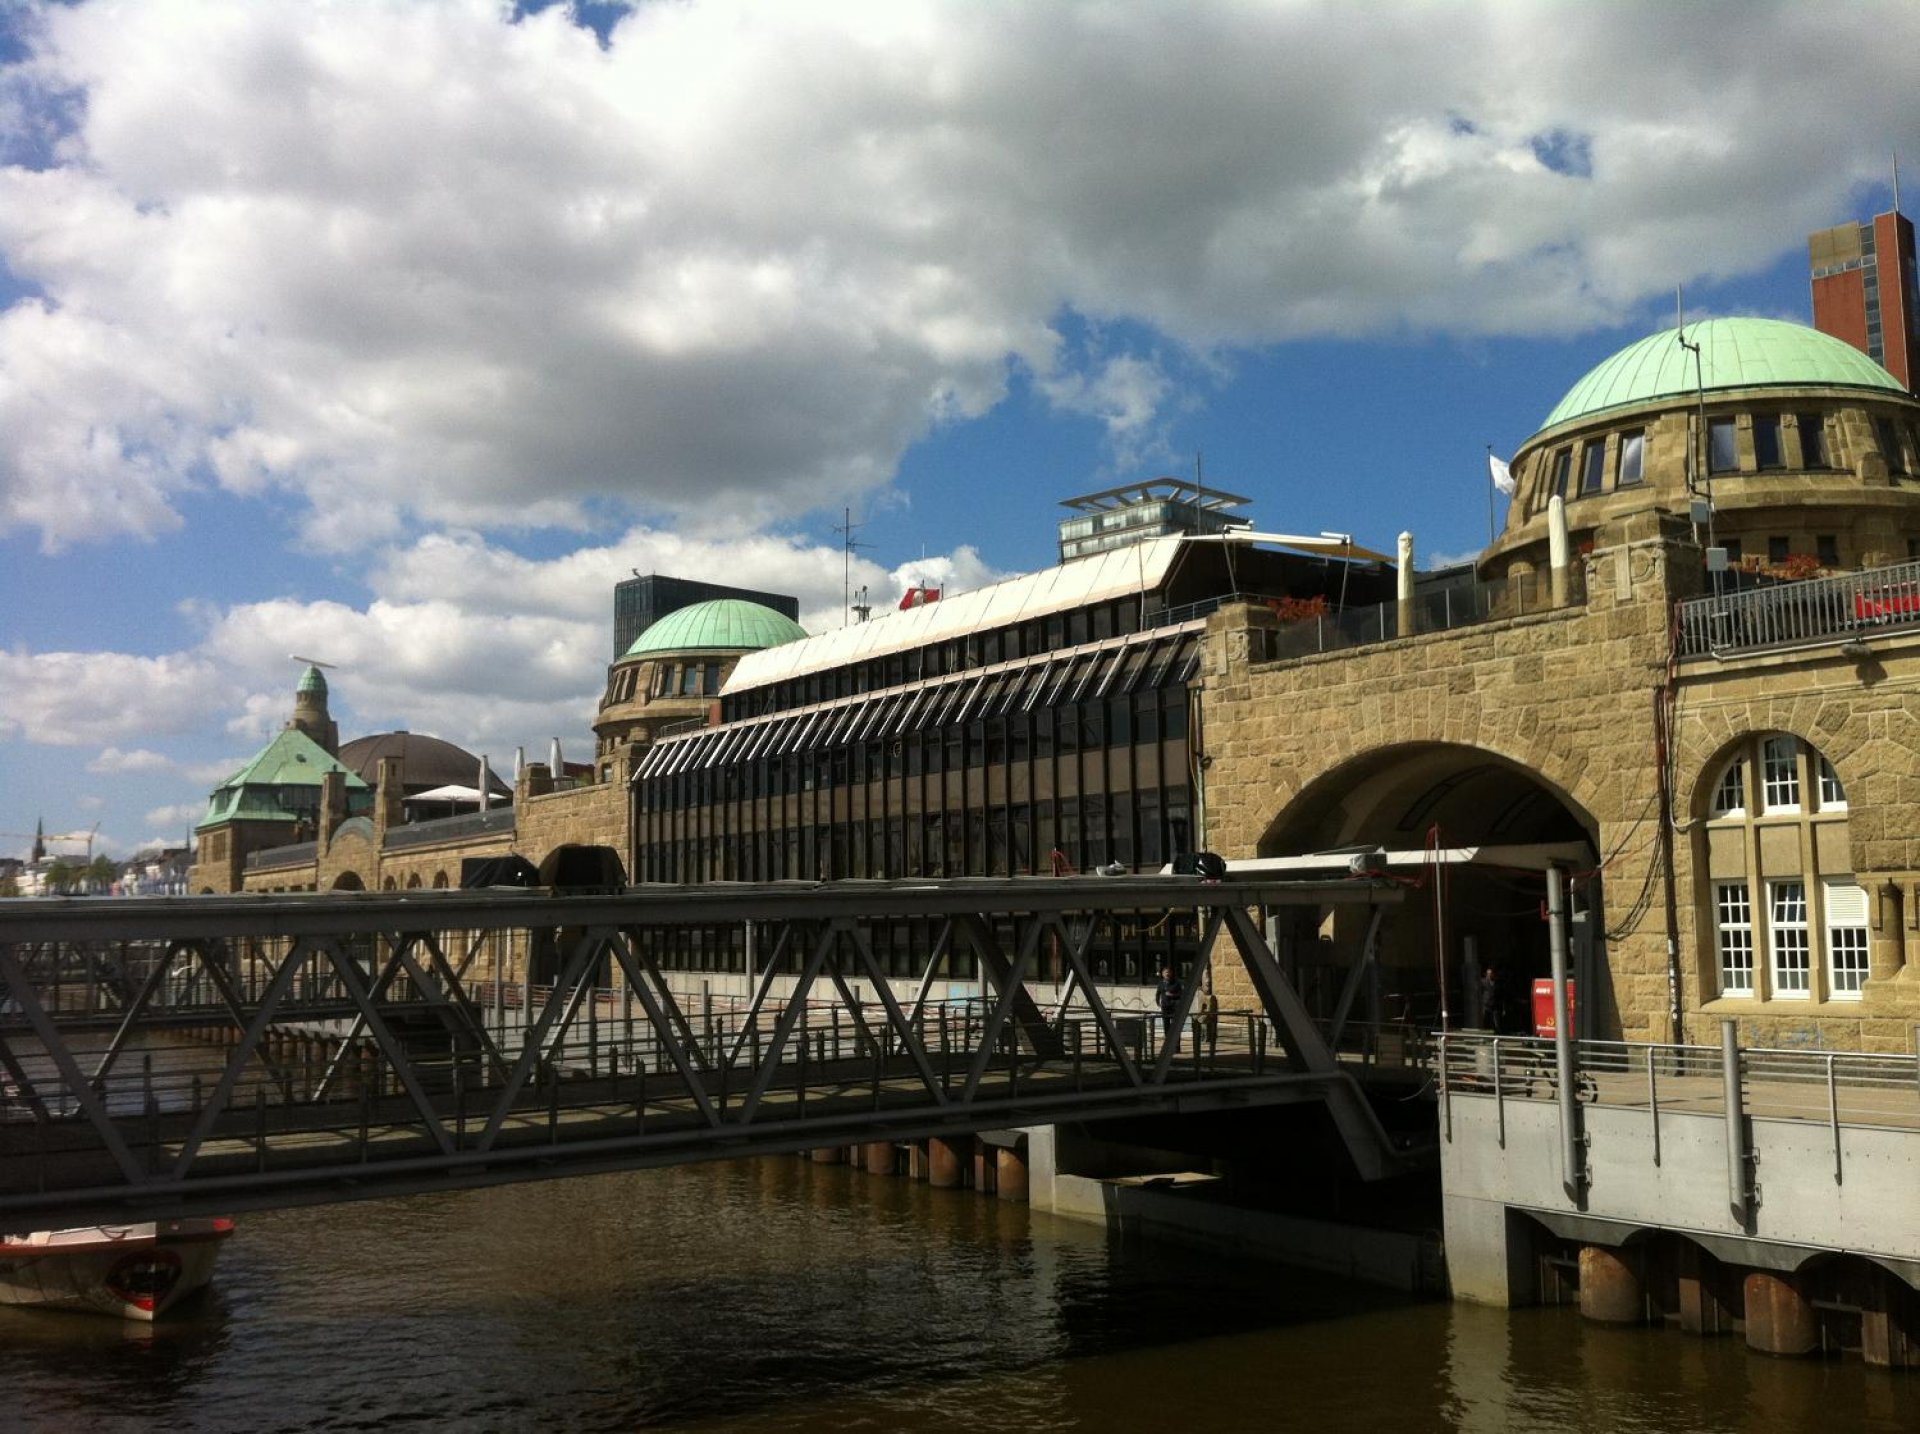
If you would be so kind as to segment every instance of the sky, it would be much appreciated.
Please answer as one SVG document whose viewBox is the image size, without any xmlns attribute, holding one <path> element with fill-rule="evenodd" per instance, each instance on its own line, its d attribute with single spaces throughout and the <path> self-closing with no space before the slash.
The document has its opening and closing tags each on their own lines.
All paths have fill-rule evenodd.
<svg viewBox="0 0 1920 1434">
<path fill-rule="evenodd" d="M 439 735 L 510 767 L 515 747 L 584 759 L 611 649 L 612 584 L 637 569 L 795 593 L 810 632 L 844 623 L 842 523 L 853 517 L 852 585 L 885 607 L 911 582 L 963 589 L 1051 562 L 1063 497 L 1168 473 L 1247 495 L 1264 530 L 1345 532 L 1384 552 L 1410 530 L 1423 567 L 1472 555 L 1488 538 L 1487 448 L 1509 456 L 1587 368 L 1685 312 L 1808 318 L 1805 235 L 1891 206 L 1891 152 L 1920 157 L 1920 5 L 1890 3 L 1360 4 L 1285 0 L 512 4 L 473 0 L 154 0 L 0 4 L 0 855 L 25 855 L 36 820 L 115 856 L 184 840 L 210 792 L 285 723 L 303 655 L 324 660 L 343 737 L 399 728 Z"/>
</svg>

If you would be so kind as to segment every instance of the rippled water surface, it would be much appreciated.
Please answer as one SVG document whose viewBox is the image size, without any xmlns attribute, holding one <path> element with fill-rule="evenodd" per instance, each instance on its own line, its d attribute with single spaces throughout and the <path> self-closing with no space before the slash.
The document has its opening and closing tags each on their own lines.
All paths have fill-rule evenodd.
<svg viewBox="0 0 1920 1434">
<path fill-rule="evenodd" d="M 1108 1240 L 1101 1232 L 986 1199 L 794 1160 L 771 1159 L 246 1217 L 224 1251 L 214 1290 L 185 1317 L 152 1330 L 84 1317 L 0 1311 L 0 1427 L 14 1430 L 607 1429 L 662 1427 L 780 1431 L 1167 1429 L 1638 1431 L 1912 1430 L 1920 1427 L 1920 1380 L 1844 1362 L 1789 1363 L 1749 1355 L 1738 1341 L 1588 1327 L 1569 1310 L 1494 1312 L 1419 1303 L 1247 1262 Z"/>
</svg>

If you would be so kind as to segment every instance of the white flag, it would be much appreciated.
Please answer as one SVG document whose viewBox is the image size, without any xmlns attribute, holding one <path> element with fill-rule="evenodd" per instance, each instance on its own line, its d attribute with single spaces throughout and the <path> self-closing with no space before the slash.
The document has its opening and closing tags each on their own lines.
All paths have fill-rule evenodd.
<svg viewBox="0 0 1920 1434">
<path fill-rule="evenodd" d="M 1508 464 L 1489 452 L 1488 459 L 1492 484 L 1502 493 L 1511 496 L 1515 493 L 1516 485 Z"/>
</svg>

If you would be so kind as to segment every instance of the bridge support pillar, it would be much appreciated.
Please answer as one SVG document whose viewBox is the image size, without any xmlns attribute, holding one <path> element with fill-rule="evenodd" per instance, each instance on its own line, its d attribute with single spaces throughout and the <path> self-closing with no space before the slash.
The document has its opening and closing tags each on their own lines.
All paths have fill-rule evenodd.
<svg viewBox="0 0 1920 1434">
<path fill-rule="evenodd" d="M 1790 1276 L 1770 1271 L 1751 1271 L 1744 1277 L 1744 1302 L 1747 1345 L 1757 1352 L 1786 1356 L 1799 1356 L 1813 1353 L 1819 1346 L 1819 1327 L 1813 1305 Z"/>
<path fill-rule="evenodd" d="M 996 1152 L 996 1178 L 995 1187 L 999 1198 L 1003 1201 L 1027 1203 L 1029 1190 L 1027 1162 L 1023 1152 L 1013 1147 L 1001 1147 Z"/>
<path fill-rule="evenodd" d="M 845 1159 L 845 1147 L 822 1147 L 811 1150 L 812 1163 L 827 1165 L 842 1164 Z"/>
<path fill-rule="evenodd" d="M 1920 1368 L 1920 1295 L 1885 1270 L 1874 1270 L 1868 1301 L 1862 1311 L 1862 1355 L 1866 1364 L 1888 1368 Z"/>
<path fill-rule="evenodd" d="M 1737 1281 L 1716 1258 L 1689 1242 L 1682 1242 L 1679 1247 L 1677 1276 L 1678 1324 L 1683 1331 L 1704 1337 L 1732 1333 L 1734 1321 L 1739 1317 Z"/>
<path fill-rule="evenodd" d="M 974 1141 L 973 1146 L 973 1188 L 982 1194 L 989 1194 L 995 1192 L 997 1170 L 994 1148 L 981 1141 Z"/>
<path fill-rule="evenodd" d="M 1638 1324 L 1646 1321 L 1646 1294 L 1637 1253 L 1587 1244 L 1581 1248 L 1579 1255 L 1581 1313 L 1588 1319 L 1608 1324 Z"/>
<path fill-rule="evenodd" d="M 867 1142 L 862 1148 L 862 1161 L 864 1170 L 869 1174 L 892 1176 L 895 1172 L 896 1151 L 892 1143 L 887 1141 Z"/>
<path fill-rule="evenodd" d="M 928 1140 L 928 1181 L 934 1188 L 949 1189 L 963 1188 L 966 1176 L 966 1137 L 959 1140 L 948 1140 L 935 1137 Z"/>
</svg>

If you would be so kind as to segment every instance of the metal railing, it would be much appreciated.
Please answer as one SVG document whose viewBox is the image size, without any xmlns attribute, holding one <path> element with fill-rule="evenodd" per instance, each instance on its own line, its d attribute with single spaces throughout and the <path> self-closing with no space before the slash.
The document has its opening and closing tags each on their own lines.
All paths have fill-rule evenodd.
<svg viewBox="0 0 1920 1434">
<path fill-rule="evenodd" d="M 1920 627 L 1920 562 L 1910 562 L 1843 575 L 1786 582 L 1742 592 L 1729 592 L 1680 602 L 1680 652 L 1683 657 L 1742 652 L 1844 639 L 1865 633 Z"/>
<path fill-rule="evenodd" d="M 1743 1048 L 1738 1051 L 1738 1074 L 1743 1110 L 1750 1116 L 1920 1129 L 1920 1056 Z M 1582 1041 L 1575 1043 L 1576 1097 L 1582 1104 L 1723 1116 L 1726 1109 L 1723 1052 L 1719 1047 Z M 1502 1100 L 1552 1101 L 1558 1096 L 1552 1039 L 1454 1033 L 1442 1042 L 1443 1089 L 1451 1096 L 1490 1096 Z"/>
<path fill-rule="evenodd" d="M 1276 661 L 1351 649 L 1420 634 L 1452 630 L 1583 605 L 1586 599 L 1584 566 L 1573 563 L 1566 572 L 1566 601 L 1555 604 L 1551 572 L 1544 570 L 1509 579 L 1443 587 L 1411 598 L 1411 626 L 1403 628 L 1401 606 L 1397 601 L 1333 610 L 1258 631 L 1253 654 L 1256 660 Z"/>
</svg>

